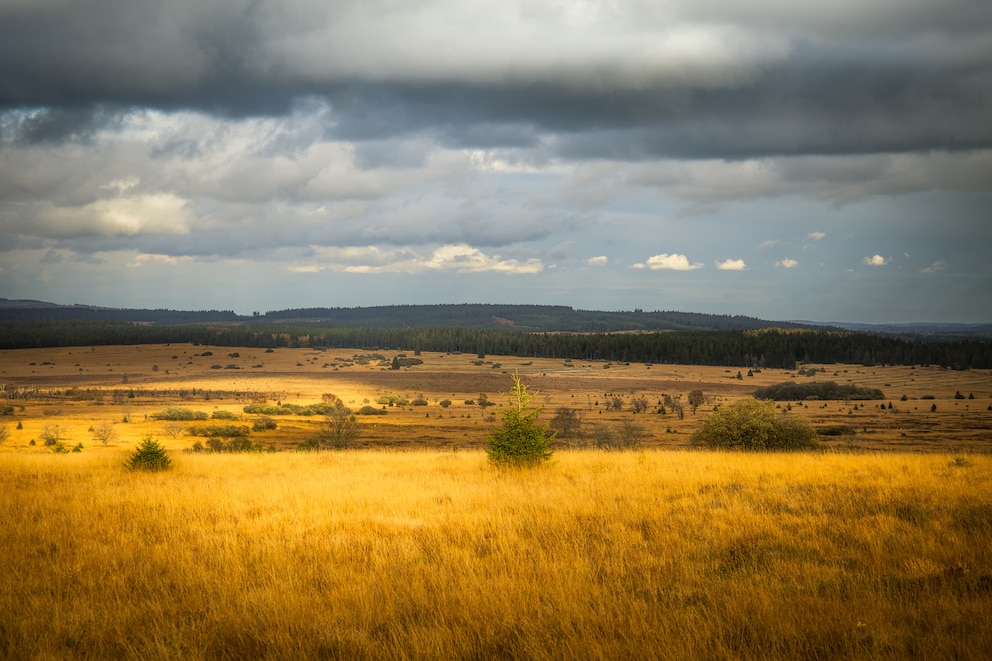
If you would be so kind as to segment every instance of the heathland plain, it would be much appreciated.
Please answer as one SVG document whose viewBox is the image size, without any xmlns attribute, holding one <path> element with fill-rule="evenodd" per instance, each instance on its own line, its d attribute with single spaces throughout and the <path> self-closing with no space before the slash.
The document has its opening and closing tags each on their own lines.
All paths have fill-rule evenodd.
<svg viewBox="0 0 992 661">
<path fill-rule="evenodd" d="M 262 349 L 171 344 L 0 351 L 4 439 L 0 446 L 0 656 L 11 658 L 986 658 L 992 653 L 992 385 L 990 371 L 914 366 L 805 365 L 798 371 L 613 363 L 431 353 L 403 357 L 424 361 L 392 370 L 394 354 L 362 350 Z M 689 449 L 690 436 L 711 409 L 775 383 L 826 381 L 882 389 L 884 400 L 779 402 L 826 433 L 823 453 L 730 453 Z M 549 420 L 561 406 L 575 410 L 586 433 L 634 421 L 643 442 L 632 451 L 603 451 L 561 441 L 548 465 L 528 470 L 502 470 L 489 465 L 481 448 L 515 371 L 528 383 Z M 338 399 L 351 409 L 385 406 L 386 415 L 359 416 L 358 450 L 313 453 L 291 451 L 320 425 L 322 416 L 278 415 L 257 431 L 246 405 L 317 404 Z M 192 453 L 188 426 L 213 423 L 249 427 L 251 439 L 273 453 Z M 140 439 L 152 435 L 169 448 L 174 466 L 164 473 L 128 472 L 123 464 Z M 156 417 L 169 407 L 189 409 L 207 420 L 178 425 Z M 43 439 L 55 430 L 73 453 L 55 454 Z M 704 395 L 694 412 L 687 402 L 694 390 Z"/>
</svg>

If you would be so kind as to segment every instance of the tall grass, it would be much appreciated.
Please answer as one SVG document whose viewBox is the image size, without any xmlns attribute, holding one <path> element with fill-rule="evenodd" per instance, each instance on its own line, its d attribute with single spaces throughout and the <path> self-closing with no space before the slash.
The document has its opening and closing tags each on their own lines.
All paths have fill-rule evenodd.
<svg viewBox="0 0 992 661">
<path fill-rule="evenodd" d="M 535 470 L 503 471 L 490 466 L 483 452 L 176 455 L 172 471 L 148 474 L 125 471 L 117 453 L 0 454 L 0 658 L 702 658 L 711 659 L 878 658 L 988 658 L 992 651 L 992 459 L 976 456 L 960 462 L 934 455 L 752 455 L 699 452 L 558 452 L 550 465 Z"/>
</svg>

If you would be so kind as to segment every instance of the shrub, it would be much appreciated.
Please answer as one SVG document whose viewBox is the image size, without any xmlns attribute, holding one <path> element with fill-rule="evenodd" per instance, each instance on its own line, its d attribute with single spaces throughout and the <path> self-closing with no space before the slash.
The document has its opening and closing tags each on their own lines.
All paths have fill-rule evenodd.
<svg viewBox="0 0 992 661">
<path fill-rule="evenodd" d="M 629 420 L 625 420 L 616 426 L 598 425 L 594 430 L 592 436 L 593 443 L 599 448 L 615 450 L 629 449 L 640 445 L 643 439 L 643 430 L 635 423 Z"/>
<path fill-rule="evenodd" d="M 253 422 L 252 429 L 254 431 L 265 431 L 274 430 L 278 427 L 276 421 L 268 417 L 262 417 L 257 419 Z"/>
<path fill-rule="evenodd" d="M 876 400 L 885 399 L 882 390 L 848 384 L 838 384 L 832 381 L 798 384 L 794 382 L 786 382 L 759 388 L 754 393 L 754 398 L 781 401 L 798 401 L 814 399 L 825 400 Z"/>
<path fill-rule="evenodd" d="M 190 409 L 179 407 L 171 407 L 151 416 L 156 420 L 177 421 L 205 420 L 209 417 L 206 412 L 194 411 Z"/>
<path fill-rule="evenodd" d="M 564 406 L 556 409 L 555 414 L 549 424 L 549 428 L 554 432 L 556 437 L 566 441 L 575 437 L 579 434 L 581 423 L 581 419 L 577 411 L 573 408 Z"/>
<path fill-rule="evenodd" d="M 57 424 L 46 425 L 40 435 L 41 438 L 44 442 L 44 446 L 54 446 L 60 444 L 66 432 L 65 428 Z"/>
<path fill-rule="evenodd" d="M 833 425 L 816 429 L 817 434 L 821 436 L 842 436 L 855 435 L 856 433 L 855 429 L 848 425 Z"/>
<path fill-rule="evenodd" d="M 803 419 L 784 412 L 779 413 L 772 402 L 746 398 L 718 408 L 704 420 L 701 428 L 692 435 L 692 444 L 716 448 L 750 450 L 792 450 L 815 449 L 821 447 L 814 429 Z"/>
<path fill-rule="evenodd" d="M 354 447 L 357 443 L 360 427 L 355 415 L 351 414 L 347 408 L 339 408 L 329 414 L 321 428 L 316 435 L 305 440 L 297 446 L 299 450 L 312 451 L 327 449 L 346 449 Z"/>
<path fill-rule="evenodd" d="M 131 470 L 160 471 L 169 469 L 171 465 L 171 461 L 164 447 L 159 444 L 153 437 L 149 435 L 144 438 L 140 443 L 125 465 Z"/>
<path fill-rule="evenodd" d="M 373 415 L 387 415 L 387 410 L 377 408 L 370 405 L 367 405 L 360 408 L 356 413 L 358 415 L 362 415 L 366 416 Z"/>
<path fill-rule="evenodd" d="M 249 436 L 250 431 L 248 426 L 240 425 L 205 425 L 201 426 L 188 428 L 188 434 L 192 436 L 232 438 Z"/>
<path fill-rule="evenodd" d="M 531 406 L 534 396 L 527 392 L 527 388 L 516 373 L 512 376 L 513 384 L 509 397 L 509 407 L 501 413 L 502 425 L 496 426 L 487 438 L 487 453 L 490 461 L 496 465 L 519 466 L 536 465 L 548 460 L 552 454 L 548 446 L 554 438 L 554 432 L 548 432 L 546 427 L 537 422 L 542 410 L 542 406 Z"/>
<path fill-rule="evenodd" d="M 225 420 L 239 420 L 240 418 L 238 415 L 230 411 L 222 410 L 218 410 L 212 413 L 212 419 Z"/>
</svg>

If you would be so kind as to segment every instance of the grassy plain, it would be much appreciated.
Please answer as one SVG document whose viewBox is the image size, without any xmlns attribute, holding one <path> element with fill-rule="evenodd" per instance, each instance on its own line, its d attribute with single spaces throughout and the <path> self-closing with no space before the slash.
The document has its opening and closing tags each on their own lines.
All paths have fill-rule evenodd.
<svg viewBox="0 0 992 661">
<path fill-rule="evenodd" d="M 691 658 L 724 659 L 866 658 L 989 658 L 992 654 L 992 380 L 988 372 L 895 367 L 827 366 L 814 378 L 882 388 L 884 402 L 792 402 L 792 411 L 822 427 L 845 425 L 857 433 L 828 443 L 834 451 L 820 454 L 734 454 L 685 449 L 689 436 L 711 407 L 777 381 L 814 379 L 774 369 L 736 379 L 737 369 L 553 361 L 425 353 L 423 364 L 393 372 L 377 361 L 355 360 L 367 351 L 264 350 L 175 345 L 0 351 L 0 378 L 9 436 L 0 446 L 0 654 L 1 658 Z M 362 419 L 362 451 L 317 453 L 189 454 L 190 436 L 170 437 L 154 414 L 170 406 L 239 415 L 249 402 L 313 403 L 332 392 L 354 409 L 385 394 L 425 395 L 427 407 L 391 407 L 387 415 Z M 481 449 L 493 410 L 464 403 L 484 393 L 499 404 L 517 369 L 547 408 L 574 406 L 587 426 L 634 419 L 646 432 L 642 451 L 559 450 L 548 466 L 524 472 L 491 468 Z M 123 470 L 127 454 L 145 434 L 153 434 L 173 451 L 174 469 L 159 475 Z M 317 419 L 279 416 L 277 430 L 251 434 L 263 444 L 288 450 L 314 429 Z M 702 389 L 708 400 L 694 415 L 657 414 L 657 400 Z M 66 445 L 84 444 L 83 452 L 54 456 L 39 439 L 46 426 L 63 426 Z M 606 412 L 606 400 L 647 396 L 648 413 Z M 116 433 L 105 447 L 89 430 L 107 422 Z"/>
<path fill-rule="evenodd" d="M 169 473 L 126 473 L 116 453 L 7 454 L 0 458 L 0 559 L 0 656 L 7 658 L 410 658 L 651 658 L 762 659 L 831 658 L 988 658 L 992 648 L 992 458 L 977 456 L 957 461 L 935 454 L 742 455 L 684 451 L 644 452 L 561 451 L 549 466 L 529 471 L 500 471 L 489 466 L 482 451 L 367 451 L 314 454 L 179 455 Z"/>
<path fill-rule="evenodd" d="M 813 378 L 784 370 L 764 370 L 737 380 L 737 368 L 605 363 L 488 356 L 483 360 L 468 354 L 422 354 L 423 364 L 395 371 L 387 369 L 394 354 L 382 354 L 386 361 L 358 359 L 375 353 L 361 350 L 245 349 L 183 345 L 154 345 L 0 351 L 0 405 L 14 406 L 13 415 L 0 418 L 12 427 L 20 420 L 23 430 L 12 430 L 0 451 L 32 451 L 28 444 L 48 425 L 61 425 L 70 444 L 83 443 L 87 450 L 99 447 L 89 429 L 108 422 L 116 427 L 112 446 L 132 446 L 146 434 L 153 434 L 172 449 L 188 448 L 194 441 L 186 435 L 173 439 L 153 416 L 169 406 L 181 406 L 211 415 L 220 411 L 244 417 L 240 424 L 251 424 L 252 416 L 244 416 L 242 407 L 253 402 L 312 404 L 331 392 L 355 410 L 385 395 L 424 396 L 429 406 L 389 407 L 387 415 L 362 418 L 361 443 L 368 448 L 482 448 L 493 410 L 478 407 L 480 393 L 499 405 L 512 384 L 508 373 L 517 370 L 550 417 L 558 406 L 576 409 L 585 429 L 632 419 L 643 431 L 645 447 L 685 448 L 691 434 L 714 405 L 752 393 L 759 386 L 794 380 L 801 382 L 831 380 L 882 389 L 887 399 L 867 402 L 822 401 L 782 403 L 820 428 L 844 426 L 850 434 L 825 438 L 828 445 L 838 449 L 932 451 L 949 453 L 992 452 L 992 370 L 957 371 L 933 367 L 821 365 Z M 321 422 L 315 417 L 279 416 L 275 430 L 252 435 L 254 440 L 283 449 L 294 447 Z M 683 420 L 670 411 L 657 413 L 664 394 L 685 400 L 692 389 L 703 390 L 707 402 L 694 413 L 686 406 Z M 649 403 L 647 412 L 633 416 L 629 402 L 642 395 Z M 606 402 L 616 396 L 624 400 L 624 411 L 607 411 Z"/>
</svg>

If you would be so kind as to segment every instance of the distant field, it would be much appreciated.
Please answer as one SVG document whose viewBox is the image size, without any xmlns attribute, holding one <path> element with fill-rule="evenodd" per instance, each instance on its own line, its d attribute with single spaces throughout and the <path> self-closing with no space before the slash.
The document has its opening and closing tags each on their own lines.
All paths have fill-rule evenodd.
<svg viewBox="0 0 992 661">
<path fill-rule="evenodd" d="M 88 429 L 107 423 L 114 425 L 114 437 L 107 448 L 130 446 L 151 433 L 172 449 L 189 448 L 194 440 L 185 435 L 173 439 L 152 416 L 170 406 L 182 406 L 211 415 L 220 410 L 241 417 L 241 424 L 251 424 L 253 417 L 243 413 L 244 406 L 257 402 L 307 404 L 320 402 L 326 393 L 338 396 L 352 409 L 376 404 L 382 395 L 402 395 L 411 400 L 422 394 L 428 406 L 387 407 L 387 415 L 360 418 L 362 446 L 387 448 L 482 448 L 494 409 L 477 406 L 481 393 L 498 405 L 510 385 L 509 373 L 517 370 L 544 406 L 547 420 L 559 406 L 577 410 L 585 430 L 633 419 L 643 431 L 644 447 L 681 448 L 714 405 L 753 393 L 757 387 L 787 381 L 833 381 L 882 389 L 885 400 L 860 402 L 829 401 L 781 402 L 822 429 L 844 428 L 845 434 L 825 437 L 827 445 L 842 450 L 887 450 L 992 453 L 992 370 L 957 371 L 935 367 L 867 367 L 851 365 L 804 366 L 818 370 L 813 377 L 771 368 L 737 379 L 737 368 L 609 363 L 431 353 L 416 356 L 424 363 L 396 371 L 388 369 L 395 352 L 381 354 L 382 361 L 366 350 L 244 349 L 184 344 L 0 351 L 0 399 L 12 415 L 0 417 L 10 436 L 0 447 L 0 452 L 42 451 L 29 445 L 48 426 L 59 424 L 70 444 L 83 443 L 86 450 L 105 450 Z M 292 448 L 313 431 L 320 420 L 298 416 L 279 416 L 276 429 L 252 434 L 253 440 L 280 449 Z M 682 420 L 671 410 L 658 414 L 664 395 L 684 401 L 693 389 L 703 390 L 706 401 L 694 414 L 687 405 Z M 636 396 L 648 401 L 647 412 L 633 415 L 629 405 Z M 624 403 L 623 411 L 607 411 L 607 403 L 618 396 Z"/>
</svg>

